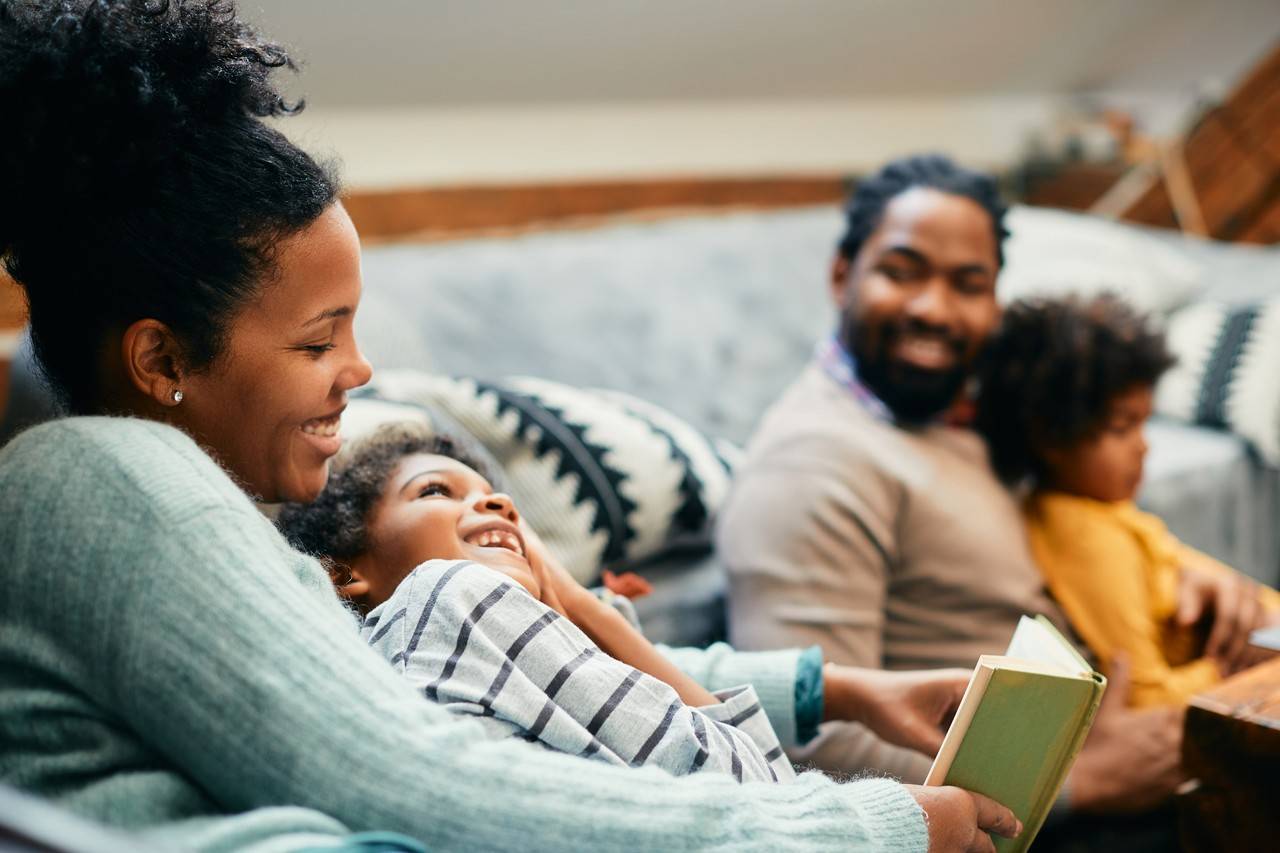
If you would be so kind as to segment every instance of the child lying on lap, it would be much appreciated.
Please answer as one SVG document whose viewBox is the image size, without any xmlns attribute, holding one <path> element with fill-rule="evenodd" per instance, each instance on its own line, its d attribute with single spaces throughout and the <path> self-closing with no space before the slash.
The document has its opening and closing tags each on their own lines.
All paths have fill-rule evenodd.
<svg viewBox="0 0 1280 853">
<path fill-rule="evenodd" d="M 750 685 L 711 695 L 662 656 L 619 611 L 580 586 L 553 558 L 521 518 L 508 495 L 499 493 L 455 442 L 414 423 L 387 426 L 344 449 L 321 496 L 311 505 L 288 505 L 279 516 L 280 527 L 294 545 L 324 558 L 339 589 L 364 616 L 362 636 L 432 700 L 479 721 L 496 737 L 516 736 L 558 750 L 623 765 L 656 765 L 676 775 L 702 771 L 725 772 L 740 780 L 788 780 L 795 775 Z"/>
</svg>

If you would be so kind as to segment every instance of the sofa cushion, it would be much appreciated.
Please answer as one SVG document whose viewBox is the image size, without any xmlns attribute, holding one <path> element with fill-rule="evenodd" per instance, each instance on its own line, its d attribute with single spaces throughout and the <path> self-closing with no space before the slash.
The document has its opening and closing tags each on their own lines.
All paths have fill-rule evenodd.
<svg viewBox="0 0 1280 853">
<path fill-rule="evenodd" d="M 546 380 L 519 377 L 495 383 L 440 376 L 409 370 L 379 371 L 364 399 L 354 400 L 348 414 L 347 434 L 404 417 L 404 403 L 418 408 L 436 428 L 477 441 L 495 460 L 505 486 L 526 518 L 579 581 L 592 584 L 602 568 L 629 567 L 674 545 L 695 546 L 709 542 L 712 519 L 728 488 L 734 448 L 712 442 L 691 426 L 657 406 L 620 392 L 577 388 Z"/>
<path fill-rule="evenodd" d="M 1194 303 L 1171 316 L 1168 329 L 1169 347 L 1180 361 L 1162 380 L 1157 391 L 1156 408 L 1159 413 L 1182 421 L 1232 431 L 1247 440 L 1272 467 L 1280 464 L 1280 298 L 1234 305 L 1217 302 Z"/>
<path fill-rule="evenodd" d="M 1000 275 L 998 293 L 1002 303 L 1028 297 L 1074 294 L 1090 295 L 1108 291 L 1117 293 L 1145 312 L 1166 314 L 1191 300 L 1203 286 L 1202 267 L 1182 250 L 1133 226 L 1069 212 L 1017 205 L 1010 209 L 1005 223 L 1011 234 L 1005 245 L 1006 264 Z"/>
</svg>

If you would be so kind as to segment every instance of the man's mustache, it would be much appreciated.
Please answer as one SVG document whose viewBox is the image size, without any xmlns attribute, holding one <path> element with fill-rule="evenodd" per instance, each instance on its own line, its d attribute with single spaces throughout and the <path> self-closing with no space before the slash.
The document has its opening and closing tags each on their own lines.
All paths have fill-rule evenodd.
<svg viewBox="0 0 1280 853">
<path fill-rule="evenodd" d="M 964 358 L 969 348 L 969 341 L 963 337 L 941 328 L 916 321 L 907 321 L 896 323 L 889 323 L 882 326 L 880 337 L 884 346 L 906 337 L 913 337 L 936 341 L 952 349 L 958 357 Z"/>
</svg>

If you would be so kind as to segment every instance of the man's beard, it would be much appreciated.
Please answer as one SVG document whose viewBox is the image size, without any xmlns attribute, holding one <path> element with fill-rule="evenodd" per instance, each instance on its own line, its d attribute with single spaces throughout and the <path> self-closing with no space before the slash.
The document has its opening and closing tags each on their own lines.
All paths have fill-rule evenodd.
<svg viewBox="0 0 1280 853">
<path fill-rule="evenodd" d="M 908 321 L 903 323 L 885 323 L 876 330 L 880 334 L 870 334 L 867 324 L 846 316 L 842 324 L 842 343 L 855 359 L 858 377 L 888 408 L 899 422 L 910 424 L 923 424 L 943 413 L 956 401 L 971 372 L 973 359 L 965 356 L 969 342 Z M 908 332 L 935 337 L 954 349 L 957 357 L 955 365 L 948 370 L 930 370 L 916 367 L 893 358 L 890 353 L 895 344 Z"/>
</svg>

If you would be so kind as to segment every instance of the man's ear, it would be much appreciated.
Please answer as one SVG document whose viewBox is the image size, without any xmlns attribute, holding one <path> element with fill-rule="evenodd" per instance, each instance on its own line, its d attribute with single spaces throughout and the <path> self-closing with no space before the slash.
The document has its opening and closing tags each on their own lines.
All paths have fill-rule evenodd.
<svg viewBox="0 0 1280 853">
<path fill-rule="evenodd" d="M 829 278 L 829 286 L 832 300 L 836 307 L 843 312 L 847 305 L 849 296 L 848 292 L 852 262 L 841 254 L 837 253 L 832 261 Z"/>
<path fill-rule="evenodd" d="M 166 324 L 154 319 L 148 318 L 136 321 L 125 330 L 121 343 L 123 364 L 126 376 L 133 387 L 162 406 L 174 406 L 180 403 L 182 382 L 184 375 L 183 350 L 176 337 Z"/>
</svg>

